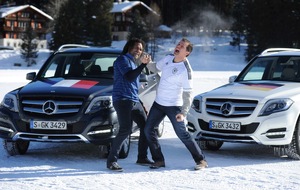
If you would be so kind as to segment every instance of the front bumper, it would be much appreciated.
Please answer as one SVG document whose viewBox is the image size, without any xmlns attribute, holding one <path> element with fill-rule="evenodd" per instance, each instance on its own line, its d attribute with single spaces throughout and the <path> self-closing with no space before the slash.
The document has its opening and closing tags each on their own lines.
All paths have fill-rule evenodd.
<svg viewBox="0 0 300 190">
<path fill-rule="evenodd" d="M 242 118 L 222 118 L 204 114 L 196 112 L 195 110 L 191 109 L 187 117 L 188 122 L 187 126 L 188 130 L 192 135 L 196 139 L 200 139 L 215 140 L 227 142 L 233 142 L 256 143 L 266 145 L 286 145 L 291 142 L 294 130 L 298 116 L 296 111 L 294 112 L 291 110 L 283 112 L 275 113 L 268 116 L 251 118 L 251 117 L 240 119 Z M 214 129 L 209 128 L 209 121 L 211 120 L 233 122 L 241 122 L 241 130 L 239 131 L 224 130 Z"/>
<path fill-rule="evenodd" d="M 2 107 L 0 110 L 0 138 L 16 141 L 17 140 L 37 141 L 42 142 L 80 142 L 98 144 L 102 144 L 104 145 L 110 143 L 112 139 L 116 136 L 119 128 L 117 120 L 116 112 L 112 109 L 104 111 L 100 111 L 89 115 L 88 114 L 80 115 L 81 117 L 62 119 L 67 122 L 67 130 L 54 130 L 32 129 L 30 127 L 30 119 L 39 120 L 50 120 L 46 118 L 39 118 L 21 119 L 18 113 L 12 112 Z"/>
</svg>

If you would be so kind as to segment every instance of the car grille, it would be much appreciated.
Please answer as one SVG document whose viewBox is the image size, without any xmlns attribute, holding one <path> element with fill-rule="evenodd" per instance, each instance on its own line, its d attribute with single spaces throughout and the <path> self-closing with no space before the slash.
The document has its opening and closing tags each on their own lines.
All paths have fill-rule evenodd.
<svg viewBox="0 0 300 190">
<path fill-rule="evenodd" d="M 212 98 L 208 98 L 206 101 L 206 112 L 209 114 L 221 117 L 231 118 L 244 117 L 251 115 L 257 105 L 258 101 L 254 100 L 250 100 L 232 99 L 224 99 Z"/>
<path fill-rule="evenodd" d="M 68 115 L 69 116 L 78 113 L 82 105 L 84 100 L 83 98 L 63 97 L 33 97 L 35 98 L 29 97 L 24 97 L 21 101 L 21 107 L 24 113 L 25 114 L 29 116 L 38 116 L 42 117 L 45 116 L 49 117 L 54 116 L 52 117 L 58 116 L 64 114 L 64 116 Z"/>
</svg>

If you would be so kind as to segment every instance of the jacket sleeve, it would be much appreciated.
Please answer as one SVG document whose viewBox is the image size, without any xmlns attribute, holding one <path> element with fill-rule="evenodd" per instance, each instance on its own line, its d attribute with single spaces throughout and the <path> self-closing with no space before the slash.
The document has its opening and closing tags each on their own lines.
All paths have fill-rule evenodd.
<svg viewBox="0 0 300 190">
<path fill-rule="evenodd" d="M 142 64 L 140 65 L 136 68 L 136 69 L 128 71 L 124 76 L 126 80 L 130 81 L 134 81 L 141 73 L 143 69 L 144 67 L 145 69 L 146 64 Z"/>
<path fill-rule="evenodd" d="M 186 75 L 184 75 L 182 80 L 183 82 L 183 92 L 182 96 L 183 100 L 182 110 L 181 111 L 184 116 L 186 116 L 190 108 L 192 101 L 193 83 L 193 79 L 192 74 L 193 76 L 192 68 L 191 68 L 188 60 L 187 60 L 184 62 L 187 70 L 186 71 Z"/>
<path fill-rule="evenodd" d="M 156 62 L 151 62 L 147 64 L 147 67 L 151 72 L 156 73 L 160 71 L 156 66 Z"/>
<path fill-rule="evenodd" d="M 182 95 L 183 99 L 183 104 L 181 109 L 181 113 L 185 116 L 186 116 L 190 108 L 192 101 L 192 92 L 190 91 L 184 91 Z"/>
</svg>

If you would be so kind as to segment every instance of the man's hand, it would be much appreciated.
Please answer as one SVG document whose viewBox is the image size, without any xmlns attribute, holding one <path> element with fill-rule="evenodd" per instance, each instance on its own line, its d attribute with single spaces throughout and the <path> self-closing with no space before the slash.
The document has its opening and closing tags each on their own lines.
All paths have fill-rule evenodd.
<svg viewBox="0 0 300 190">
<path fill-rule="evenodd" d="M 184 115 L 179 113 L 179 114 L 176 115 L 176 119 L 179 123 L 180 122 L 184 121 L 184 117 L 185 119 Z"/>
<path fill-rule="evenodd" d="M 141 57 L 140 60 L 143 64 L 147 64 L 152 61 L 151 56 L 147 53 L 144 52 Z"/>
</svg>

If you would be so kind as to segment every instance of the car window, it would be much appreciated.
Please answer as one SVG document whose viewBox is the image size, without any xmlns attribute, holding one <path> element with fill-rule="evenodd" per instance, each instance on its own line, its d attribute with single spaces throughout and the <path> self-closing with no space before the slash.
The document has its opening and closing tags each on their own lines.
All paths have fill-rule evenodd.
<svg viewBox="0 0 300 190">
<path fill-rule="evenodd" d="M 299 69 L 300 61 L 300 57 L 283 56 L 277 57 L 279 56 L 276 56 L 272 57 L 260 57 L 254 60 L 252 64 L 240 74 L 237 81 L 263 80 L 271 80 L 292 81 L 300 81 Z"/>
<path fill-rule="evenodd" d="M 67 57 L 70 57 L 70 55 L 65 54 L 56 54 L 50 61 L 47 65 L 43 65 L 45 66 L 40 70 L 42 79 L 43 78 L 58 77 L 60 77 L 68 73 L 70 68 L 70 64 L 66 64 L 69 62 L 73 62 Z M 77 53 L 77 57 L 79 56 Z M 67 67 L 67 71 L 66 69 Z"/>
<path fill-rule="evenodd" d="M 266 69 L 270 68 L 270 65 L 274 62 L 274 58 L 260 59 L 259 58 L 255 60 L 253 64 L 248 68 L 246 72 L 244 72 L 242 78 L 241 76 L 241 80 L 247 81 L 248 80 L 262 80 L 263 78 L 263 77 L 267 71 Z"/>
<path fill-rule="evenodd" d="M 47 66 L 43 68 L 41 72 L 42 72 L 41 77 L 46 78 L 56 77 L 73 78 L 79 77 L 82 78 L 102 78 L 100 77 L 109 78 L 113 78 L 113 64 L 119 54 L 99 53 L 62 53 L 60 54 L 56 54 L 53 58 L 47 65 Z"/>
<path fill-rule="evenodd" d="M 44 78 L 54 77 L 55 76 L 55 72 L 57 69 L 58 64 L 54 62 L 55 63 L 51 64 L 44 74 Z"/>
<path fill-rule="evenodd" d="M 114 66 L 113 65 L 113 63 L 116 59 L 116 57 L 98 57 L 95 62 L 95 64 L 100 66 L 102 71 L 108 71 L 110 67 Z"/>
</svg>

